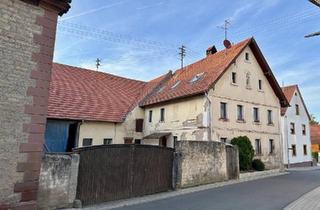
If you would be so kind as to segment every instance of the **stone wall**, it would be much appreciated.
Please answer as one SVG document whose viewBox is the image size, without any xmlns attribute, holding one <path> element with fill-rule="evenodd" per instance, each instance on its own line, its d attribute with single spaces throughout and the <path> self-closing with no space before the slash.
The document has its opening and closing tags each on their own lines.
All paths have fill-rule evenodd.
<svg viewBox="0 0 320 210">
<path fill-rule="evenodd" d="M 48 154 L 44 156 L 41 168 L 39 184 L 38 203 L 39 209 L 54 209 L 58 208 L 71 207 L 75 199 L 76 195 L 77 180 L 78 176 L 79 158 L 79 154 L 62 155 L 64 154 Z"/>
<path fill-rule="evenodd" d="M 36 203 L 39 175 L 41 163 L 41 157 L 48 99 L 48 89 L 51 76 L 51 69 L 56 28 L 58 13 L 62 11 L 62 7 L 69 6 L 62 1 L 32 0 L 0 0 L 0 117 L 1 121 L 0 126 L 0 209 L 36 209 Z M 56 7 L 58 3 L 60 7 Z"/>
<path fill-rule="evenodd" d="M 227 145 L 219 142 L 193 141 L 179 141 L 176 143 L 175 176 L 176 188 L 182 188 L 217 182 L 229 180 L 228 170 L 237 172 L 237 174 L 232 176 L 238 178 L 239 176 L 239 169 L 238 156 L 237 148 L 233 147 L 230 147 L 237 151 L 236 152 L 232 152 L 231 156 L 235 155 L 234 158 L 230 158 L 230 154 L 227 156 Z M 230 170 L 229 166 L 234 168 Z M 231 165 L 230 161 L 234 161 Z M 229 146 L 228 150 L 230 150 Z"/>
</svg>

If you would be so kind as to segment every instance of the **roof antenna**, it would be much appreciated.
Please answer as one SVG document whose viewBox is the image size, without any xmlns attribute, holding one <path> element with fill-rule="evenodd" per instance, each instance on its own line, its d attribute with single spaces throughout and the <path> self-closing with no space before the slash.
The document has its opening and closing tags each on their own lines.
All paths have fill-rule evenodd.
<svg viewBox="0 0 320 210">
<path fill-rule="evenodd" d="M 228 36 L 228 31 L 231 24 L 229 20 L 227 18 L 224 22 L 224 25 L 220 26 L 217 27 L 223 30 L 224 30 L 224 37 L 225 35 L 224 39 L 227 40 Z"/>
<path fill-rule="evenodd" d="M 181 69 L 185 68 L 184 67 L 184 59 L 186 55 L 186 48 L 183 44 L 179 49 L 180 52 L 179 52 L 181 63 Z"/>
<path fill-rule="evenodd" d="M 101 67 L 101 61 L 103 61 L 99 58 L 97 58 L 96 61 L 96 68 L 98 72 L 100 65 Z"/>
</svg>

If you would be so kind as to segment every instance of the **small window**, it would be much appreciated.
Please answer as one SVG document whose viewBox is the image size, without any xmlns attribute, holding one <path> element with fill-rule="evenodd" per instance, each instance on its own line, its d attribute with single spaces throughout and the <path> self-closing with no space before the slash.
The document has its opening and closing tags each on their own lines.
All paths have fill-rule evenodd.
<svg viewBox="0 0 320 210">
<path fill-rule="evenodd" d="M 153 122 L 152 121 L 152 119 L 153 115 L 152 117 L 153 111 L 151 110 L 149 110 L 149 123 Z"/>
<path fill-rule="evenodd" d="M 297 104 L 295 105 L 296 115 L 299 115 L 300 114 L 299 105 Z"/>
<path fill-rule="evenodd" d="M 237 105 L 237 120 L 242 121 L 244 120 L 243 113 L 243 106 L 241 105 Z"/>
<path fill-rule="evenodd" d="M 261 140 L 260 139 L 256 139 L 255 142 L 255 154 L 257 155 L 261 155 Z"/>
<path fill-rule="evenodd" d="M 235 84 L 237 83 L 237 76 L 236 72 L 232 72 L 232 83 Z"/>
<path fill-rule="evenodd" d="M 308 155 L 307 150 L 307 145 L 303 145 L 303 152 L 305 156 Z"/>
<path fill-rule="evenodd" d="M 306 125 L 304 123 L 302 126 L 302 135 L 306 135 Z"/>
<path fill-rule="evenodd" d="M 274 144 L 274 140 L 272 139 L 270 139 L 269 142 L 269 154 L 274 154 L 274 150 L 275 148 Z"/>
<path fill-rule="evenodd" d="M 163 108 L 161 108 L 160 113 L 160 122 L 164 122 L 165 120 L 165 109 Z"/>
<path fill-rule="evenodd" d="M 220 141 L 224 143 L 228 142 L 227 141 L 227 138 L 220 138 Z"/>
<path fill-rule="evenodd" d="M 295 123 L 290 123 L 290 132 L 291 134 L 295 134 Z"/>
<path fill-rule="evenodd" d="M 112 144 L 112 138 L 105 138 L 104 141 L 104 145 L 108 145 Z"/>
<path fill-rule="evenodd" d="M 259 90 L 262 90 L 262 80 L 259 80 L 258 83 Z"/>
<path fill-rule="evenodd" d="M 141 139 L 135 139 L 134 144 L 141 145 Z"/>
<path fill-rule="evenodd" d="M 221 102 L 220 105 L 220 118 L 223 119 L 227 119 L 227 104 L 223 102 Z"/>
<path fill-rule="evenodd" d="M 259 109 L 255 107 L 254 106 L 253 111 L 254 122 L 260 122 L 259 115 Z"/>
<path fill-rule="evenodd" d="M 198 74 L 197 74 L 188 82 L 193 83 L 194 83 L 201 79 L 204 73 L 200 73 Z"/>
<path fill-rule="evenodd" d="M 250 60 L 250 56 L 248 52 L 246 52 L 245 55 L 245 60 L 248 61 Z"/>
<path fill-rule="evenodd" d="M 177 81 L 171 88 L 171 89 L 175 89 L 180 83 L 182 81 Z"/>
<path fill-rule="evenodd" d="M 273 123 L 273 121 L 272 110 L 268 110 L 268 125 L 272 125 Z"/>
<path fill-rule="evenodd" d="M 141 119 L 136 119 L 136 132 L 143 132 L 143 121 L 145 120 Z"/>
<path fill-rule="evenodd" d="M 296 145 L 294 143 L 292 146 L 292 156 L 296 156 Z"/>
<path fill-rule="evenodd" d="M 84 138 L 83 141 L 83 146 L 91 146 L 92 144 L 92 140 L 93 142 L 92 138 Z"/>
</svg>

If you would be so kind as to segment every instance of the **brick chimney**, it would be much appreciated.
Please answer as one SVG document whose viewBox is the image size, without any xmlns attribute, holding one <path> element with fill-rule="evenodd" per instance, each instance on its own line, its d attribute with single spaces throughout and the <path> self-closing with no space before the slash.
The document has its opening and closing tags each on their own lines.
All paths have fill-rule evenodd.
<svg viewBox="0 0 320 210">
<path fill-rule="evenodd" d="M 37 195 L 45 128 L 46 124 L 46 116 L 48 101 L 48 90 L 51 77 L 51 71 L 55 41 L 56 28 L 58 15 L 66 13 L 70 7 L 70 2 L 67 0 L 0 0 L 0 6 L 1 10 L 0 17 L 0 81 L 1 85 L 0 94 L 0 116 L 1 120 L 0 129 L 0 169 L 1 173 L 0 186 L 0 209 L 37 209 Z"/>
</svg>

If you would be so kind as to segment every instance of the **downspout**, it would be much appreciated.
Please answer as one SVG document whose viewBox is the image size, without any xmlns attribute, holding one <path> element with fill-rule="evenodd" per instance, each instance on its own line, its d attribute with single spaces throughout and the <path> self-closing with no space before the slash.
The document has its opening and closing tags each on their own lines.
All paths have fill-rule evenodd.
<svg viewBox="0 0 320 210">
<path fill-rule="evenodd" d="M 80 129 L 81 125 L 85 122 L 84 121 L 83 119 L 81 122 L 79 122 L 77 126 L 76 137 L 75 142 L 76 140 L 75 144 L 75 148 L 78 148 L 79 147 L 79 143 Z"/>
<path fill-rule="evenodd" d="M 212 103 L 208 95 L 208 92 L 205 92 L 205 95 L 207 99 L 209 105 L 208 110 L 208 141 L 212 141 L 212 131 L 211 127 L 212 128 L 211 120 L 212 118 L 211 119 L 212 110 L 211 112 Z"/>
<path fill-rule="evenodd" d="M 286 139 L 287 147 L 286 146 L 287 154 L 287 163 L 288 163 L 287 167 L 289 170 L 290 166 L 290 162 L 289 158 L 290 160 L 290 156 L 289 141 L 289 136 L 288 129 L 287 116 L 285 116 L 285 124 L 284 122 L 285 126 Z"/>
</svg>

